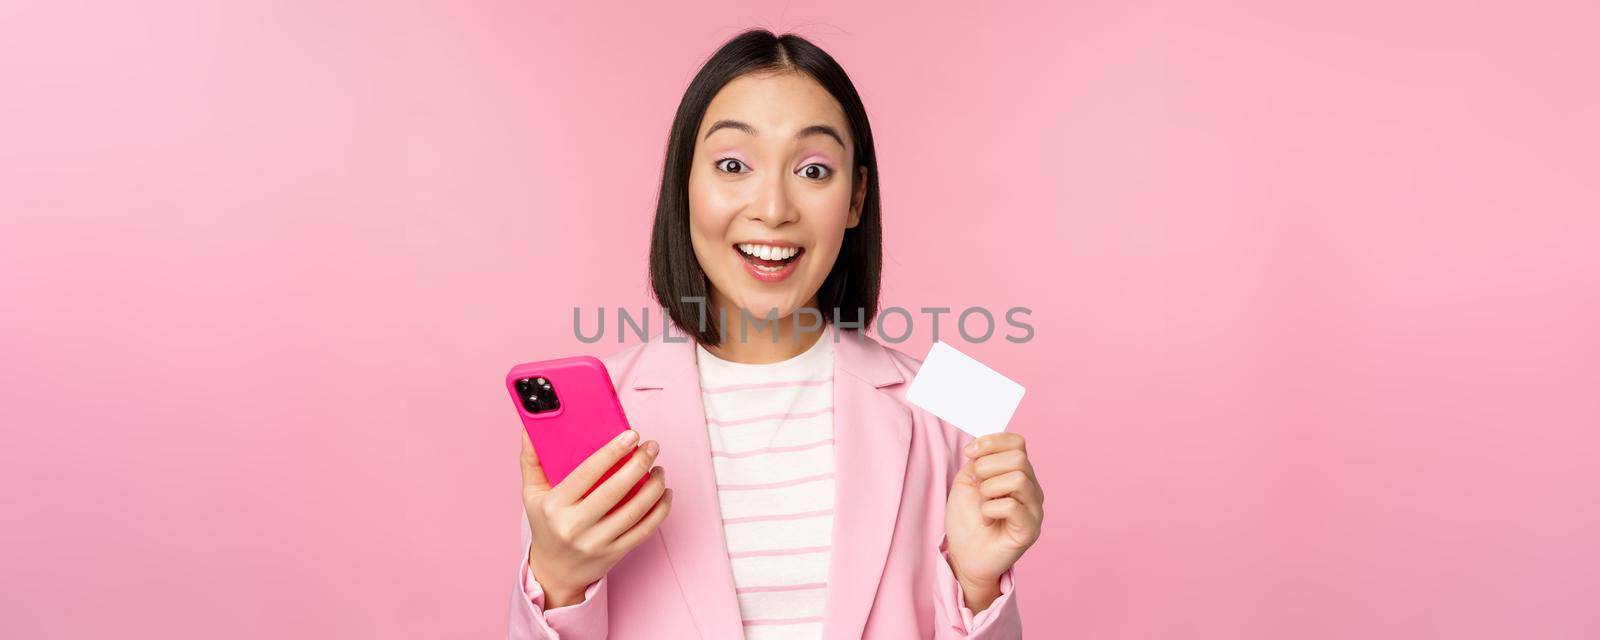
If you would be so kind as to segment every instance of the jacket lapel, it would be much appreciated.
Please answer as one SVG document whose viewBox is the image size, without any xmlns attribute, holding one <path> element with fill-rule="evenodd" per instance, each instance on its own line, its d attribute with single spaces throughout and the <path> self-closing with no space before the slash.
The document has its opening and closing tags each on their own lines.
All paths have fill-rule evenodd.
<svg viewBox="0 0 1600 640">
<path fill-rule="evenodd" d="M 897 519 L 911 439 L 911 417 L 909 411 L 880 388 L 905 382 L 884 348 L 856 331 L 828 331 L 823 339 L 838 338 L 835 345 L 834 422 L 836 482 L 835 514 L 823 637 L 833 639 L 860 639 L 884 569 Z"/>
<path fill-rule="evenodd" d="M 629 410 L 629 418 L 644 439 L 654 439 L 663 444 L 656 463 L 666 471 L 667 484 L 674 492 L 672 511 L 658 530 L 678 582 L 702 638 L 738 638 L 743 632 L 723 531 L 693 343 L 662 342 L 658 338 L 646 345 L 632 388 L 646 391 L 637 411 Z"/>
<path fill-rule="evenodd" d="M 822 339 L 836 339 L 834 388 L 835 472 L 835 514 L 823 638 L 860 639 L 884 569 L 896 523 L 911 440 L 912 417 L 906 408 L 880 388 L 905 382 L 886 350 L 857 331 L 837 331 L 830 327 Z M 631 387 L 645 394 L 627 410 L 630 420 L 644 438 L 664 442 L 657 463 L 665 469 L 674 494 L 673 511 L 657 530 L 700 635 L 707 638 L 735 638 L 744 635 L 722 525 L 693 342 L 665 342 L 658 336 L 645 346 Z"/>
</svg>

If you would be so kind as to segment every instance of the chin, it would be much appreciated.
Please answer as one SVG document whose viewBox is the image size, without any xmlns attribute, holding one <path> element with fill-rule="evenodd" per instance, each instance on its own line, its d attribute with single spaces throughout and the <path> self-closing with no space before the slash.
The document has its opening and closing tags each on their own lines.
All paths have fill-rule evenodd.
<svg viewBox="0 0 1600 640">
<path fill-rule="evenodd" d="M 746 299 L 737 305 L 754 318 L 762 320 L 774 314 L 777 319 L 782 319 L 793 313 L 799 306 L 787 300 L 773 300 L 765 296 L 755 299 Z M 736 322 L 737 318 L 730 317 L 730 321 Z"/>
<path fill-rule="evenodd" d="M 806 307 L 811 295 L 802 295 L 798 292 L 762 291 L 744 291 L 730 298 L 732 305 L 738 309 L 742 309 L 755 319 L 763 320 L 771 314 L 780 320 L 787 318 Z M 737 328 L 737 310 L 729 309 L 729 320 Z M 801 326 L 810 326 L 815 320 L 801 318 Z"/>
</svg>

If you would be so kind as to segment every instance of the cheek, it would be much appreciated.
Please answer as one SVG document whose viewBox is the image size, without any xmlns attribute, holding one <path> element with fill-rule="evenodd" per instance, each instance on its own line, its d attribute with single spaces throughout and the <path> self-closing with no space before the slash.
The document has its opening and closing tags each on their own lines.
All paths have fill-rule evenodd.
<svg viewBox="0 0 1600 640">
<path fill-rule="evenodd" d="M 827 189 L 820 189 L 808 195 L 808 209 L 816 212 L 819 217 L 827 219 L 827 224 L 843 226 L 847 220 L 853 196 L 851 184 L 848 180 L 838 180 L 829 185 Z"/>
<path fill-rule="evenodd" d="M 723 229 L 718 227 L 709 220 L 704 218 L 698 217 L 691 213 L 690 228 L 691 247 L 702 270 L 709 274 L 718 272 L 721 266 L 719 261 L 715 259 L 717 248 L 724 244 L 722 240 L 725 236 Z"/>
<path fill-rule="evenodd" d="M 807 214 L 807 222 L 812 234 L 819 243 L 825 243 L 835 247 L 845 233 L 849 220 L 850 196 L 847 189 L 830 189 L 824 192 L 815 193 L 803 206 Z"/>
<path fill-rule="evenodd" d="M 698 251 L 702 242 L 719 242 L 725 235 L 737 208 L 730 205 L 727 196 L 711 185 L 705 185 L 691 176 L 688 192 L 689 200 L 689 221 L 692 239 Z"/>
</svg>

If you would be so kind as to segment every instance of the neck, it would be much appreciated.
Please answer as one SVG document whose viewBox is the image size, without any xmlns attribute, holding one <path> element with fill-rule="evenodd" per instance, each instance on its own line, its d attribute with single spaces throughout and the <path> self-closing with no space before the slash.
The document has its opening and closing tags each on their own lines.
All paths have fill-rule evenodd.
<svg viewBox="0 0 1600 640">
<path fill-rule="evenodd" d="M 721 329 L 721 343 L 716 345 L 702 345 L 707 351 L 721 359 L 737 363 L 764 364 L 783 361 L 797 356 L 811 348 L 824 333 L 825 325 L 810 327 L 822 316 L 798 312 L 781 318 L 775 322 L 767 322 L 765 318 L 757 318 L 741 321 L 740 309 L 713 295 L 712 318 L 727 318 Z M 816 310 L 816 301 L 814 297 L 803 308 Z"/>
</svg>

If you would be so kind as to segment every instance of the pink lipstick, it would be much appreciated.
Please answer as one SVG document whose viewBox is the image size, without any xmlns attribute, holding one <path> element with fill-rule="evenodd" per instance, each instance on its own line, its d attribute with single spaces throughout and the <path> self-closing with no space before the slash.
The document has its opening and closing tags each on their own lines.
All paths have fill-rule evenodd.
<svg viewBox="0 0 1600 640">
<path fill-rule="evenodd" d="M 733 248 L 740 256 L 746 271 L 753 277 L 760 281 L 770 283 L 782 282 L 795 272 L 798 263 L 804 255 L 804 248 L 787 242 L 777 241 L 763 241 L 759 242 L 735 244 Z"/>
</svg>

